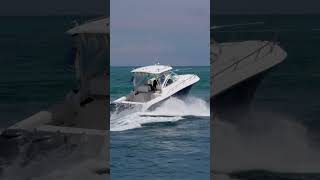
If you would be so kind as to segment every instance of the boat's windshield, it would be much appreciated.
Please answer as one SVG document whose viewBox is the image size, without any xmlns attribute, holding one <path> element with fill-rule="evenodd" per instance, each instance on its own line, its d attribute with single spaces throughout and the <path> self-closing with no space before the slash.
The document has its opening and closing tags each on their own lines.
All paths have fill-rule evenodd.
<svg viewBox="0 0 320 180">
<path fill-rule="evenodd" d="M 166 80 L 169 75 L 172 82 L 173 82 L 177 79 L 175 78 L 176 74 L 172 72 L 164 72 L 166 73 L 159 74 L 141 73 L 134 73 L 133 76 L 133 84 L 134 88 L 144 85 L 152 85 L 154 84 L 154 80 L 156 80 L 158 85 L 163 85 L 166 81 Z"/>
<path fill-rule="evenodd" d="M 134 73 L 133 78 L 133 86 L 136 87 L 143 85 L 147 85 L 149 80 L 155 78 L 157 78 L 157 76 L 153 74 L 145 73 Z"/>
</svg>

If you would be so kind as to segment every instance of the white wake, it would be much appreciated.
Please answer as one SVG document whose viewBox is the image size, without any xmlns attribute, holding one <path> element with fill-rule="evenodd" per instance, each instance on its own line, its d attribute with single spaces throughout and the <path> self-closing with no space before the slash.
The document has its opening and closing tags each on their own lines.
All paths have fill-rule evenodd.
<svg viewBox="0 0 320 180">
<path fill-rule="evenodd" d="M 184 119 L 184 116 L 201 116 L 210 117 L 210 108 L 209 104 L 204 100 L 200 98 L 194 97 L 188 97 L 183 100 L 176 98 L 171 98 L 167 100 L 157 108 L 155 110 L 147 112 L 141 112 L 132 110 L 124 111 L 120 113 L 112 113 L 110 119 L 110 131 L 122 131 L 142 127 L 143 124 L 151 123 L 164 122 L 173 122 L 178 121 Z M 141 117 L 142 114 L 155 115 L 159 117 L 142 117 Z M 171 117 L 160 117 L 161 116 L 173 116 Z"/>
<path fill-rule="evenodd" d="M 20 152 L 11 163 L 3 167 L 3 171 L 0 179 L 7 180 L 40 180 L 44 179 L 49 180 L 57 180 L 55 179 L 64 180 L 72 179 L 87 180 L 87 179 L 94 180 L 99 180 L 108 179 L 109 174 L 107 174 L 108 162 L 109 156 L 108 158 L 107 150 L 106 137 L 101 138 L 102 141 L 92 142 L 92 139 L 96 139 L 96 136 L 90 137 L 84 136 L 80 142 L 75 139 L 71 139 L 66 143 L 69 145 L 63 144 L 56 144 L 57 148 L 49 152 L 39 150 L 33 148 L 38 147 L 37 143 L 33 145 L 29 144 L 18 147 Z M 30 149 L 35 150 L 36 156 L 32 161 L 28 159 L 30 155 Z M 26 165 L 20 165 L 27 160 L 31 162 Z M 102 144 L 97 147 L 92 146 L 97 143 Z"/>
<path fill-rule="evenodd" d="M 214 144 L 214 152 L 213 156 L 214 160 L 214 171 L 220 172 L 229 172 L 262 169 L 271 171 L 288 173 L 292 172 L 297 173 L 313 173 L 320 172 L 320 149 L 313 144 L 305 126 L 297 122 L 292 118 L 287 116 L 276 114 L 272 112 L 258 112 L 253 120 L 250 124 L 254 125 L 245 130 L 241 128 L 241 124 L 236 124 L 230 123 L 217 119 L 214 120 L 214 130 L 213 134 Z"/>
</svg>

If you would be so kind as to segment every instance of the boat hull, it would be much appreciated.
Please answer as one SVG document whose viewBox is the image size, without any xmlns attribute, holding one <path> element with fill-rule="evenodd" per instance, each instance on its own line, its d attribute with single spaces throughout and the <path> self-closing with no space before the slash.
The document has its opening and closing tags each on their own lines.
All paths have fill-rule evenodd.
<svg viewBox="0 0 320 180">
<path fill-rule="evenodd" d="M 118 113 L 125 111 L 136 110 L 138 111 L 142 109 L 144 111 L 151 111 L 155 109 L 171 97 L 175 97 L 180 99 L 184 99 L 189 93 L 193 85 L 194 84 L 192 84 L 178 91 L 172 95 L 147 107 L 143 107 L 143 105 L 132 104 L 117 102 L 119 103 L 111 103 L 110 106 L 110 112 L 113 113 L 115 112 Z"/>
<path fill-rule="evenodd" d="M 216 116 L 220 119 L 233 122 L 238 122 L 244 119 L 248 118 L 249 113 L 251 108 L 252 101 L 256 90 L 259 85 L 268 72 L 269 71 L 265 71 L 254 76 L 244 81 L 237 84 L 223 92 L 218 94 L 215 96 L 211 97 L 210 103 L 211 105 L 211 113 L 215 119 Z"/>
<path fill-rule="evenodd" d="M 182 89 L 173 95 L 175 97 L 181 98 L 185 98 L 189 93 L 193 85 L 189 85 L 191 86 L 186 87 L 183 89 Z"/>
<path fill-rule="evenodd" d="M 168 98 L 163 99 L 163 100 L 156 103 L 152 105 L 148 108 L 146 109 L 149 111 L 151 111 L 157 108 L 158 107 L 167 100 L 171 97 L 175 97 L 181 99 L 182 99 L 186 98 L 190 91 L 193 85 L 192 85 L 185 87 L 185 88 L 178 91 L 174 94 L 173 95 L 168 97 Z"/>
</svg>

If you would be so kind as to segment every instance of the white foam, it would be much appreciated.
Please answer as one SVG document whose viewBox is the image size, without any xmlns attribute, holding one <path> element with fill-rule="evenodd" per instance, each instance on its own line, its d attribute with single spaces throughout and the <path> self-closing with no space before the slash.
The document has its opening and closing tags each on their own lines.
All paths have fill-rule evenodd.
<svg viewBox="0 0 320 180">
<path fill-rule="evenodd" d="M 108 156 L 106 152 L 107 145 L 104 144 L 96 148 L 96 147 L 93 148 L 91 143 L 88 143 L 87 140 L 92 141 L 89 139 L 83 139 L 83 141 L 77 143 L 77 148 L 66 148 L 66 146 L 59 147 L 49 152 L 35 152 L 40 154 L 36 156 L 36 158 L 31 161 L 25 166 L 21 165 L 25 160 L 29 161 L 28 151 L 33 148 L 28 145 L 23 146 L 19 147 L 21 153 L 13 160 L 11 164 L 3 168 L 3 173 L 1 178 L 5 180 L 22 180 L 27 179 L 38 180 L 42 179 L 53 180 L 58 179 L 62 180 L 66 179 L 71 179 L 88 180 L 86 179 L 99 180 L 105 179 L 109 176 L 104 172 L 108 166 Z M 103 171 L 104 174 L 96 173 L 99 171 Z M 98 143 L 104 143 L 99 140 Z M 101 139 L 105 141 L 105 138 Z"/>
<path fill-rule="evenodd" d="M 111 114 L 110 123 L 110 131 L 122 131 L 142 127 L 142 125 L 147 123 L 168 122 L 173 122 L 178 121 L 184 119 L 183 116 L 205 116 L 210 117 L 210 108 L 208 103 L 201 98 L 193 97 L 189 97 L 183 100 L 176 98 L 171 98 L 166 101 L 159 107 L 152 111 L 147 113 L 150 115 L 155 114 L 158 116 L 175 116 L 173 117 L 140 117 L 141 112 L 137 111 L 125 111 L 118 114 L 116 113 Z"/>
<path fill-rule="evenodd" d="M 301 124 L 296 122 L 293 118 L 273 113 L 264 112 L 259 114 L 249 124 L 254 125 L 247 130 L 243 131 L 241 124 L 237 124 L 228 123 L 218 119 L 215 119 L 214 131 L 214 150 L 215 154 L 213 154 L 215 171 L 222 171 L 226 172 L 262 169 L 277 172 L 283 172 L 288 173 L 292 172 L 297 173 L 309 173 L 320 172 L 320 153 L 319 149 L 310 143 L 310 137 L 305 127 Z"/>
</svg>

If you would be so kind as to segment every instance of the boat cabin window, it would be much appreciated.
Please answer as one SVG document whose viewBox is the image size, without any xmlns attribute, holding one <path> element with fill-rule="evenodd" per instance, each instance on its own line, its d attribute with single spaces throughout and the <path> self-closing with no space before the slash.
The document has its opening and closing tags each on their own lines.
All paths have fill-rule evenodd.
<svg viewBox="0 0 320 180">
<path fill-rule="evenodd" d="M 139 73 L 135 73 L 133 79 L 133 83 L 134 87 L 137 87 L 142 85 L 146 85 L 148 84 L 148 80 L 153 77 L 151 77 L 147 74 Z"/>
<path fill-rule="evenodd" d="M 174 82 L 176 81 L 176 74 L 172 72 L 169 72 L 171 73 L 166 76 L 167 78 L 166 82 L 165 83 L 164 87 L 168 86 Z"/>
<path fill-rule="evenodd" d="M 135 90 L 136 90 L 140 87 L 145 86 L 149 86 L 151 91 L 161 90 L 162 87 L 165 87 L 171 84 L 175 81 L 175 77 L 174 74 L 166 73 L 160 74 L 140 73 L 134 73 L 133 78 L 133 85 Z"/>
<path fill-rule="evenodd" d="M 154 91 L 158 88 L 156 88 L 159 83 L 159 77 L 153 74 L 145 73 L 135 73 L 133 77 L 133 85 L 135 90 L 136 90 L 140 87 L 146 87 L 146 86 L 150 87 L 151 92 L 152 91 Z"/>
<path fill-rule="evenodd" d="M 167 86 L 173 83 L 173 81 L 170 77 L 167 81 L 165 86 Z"/>
</svg>

